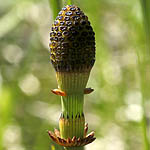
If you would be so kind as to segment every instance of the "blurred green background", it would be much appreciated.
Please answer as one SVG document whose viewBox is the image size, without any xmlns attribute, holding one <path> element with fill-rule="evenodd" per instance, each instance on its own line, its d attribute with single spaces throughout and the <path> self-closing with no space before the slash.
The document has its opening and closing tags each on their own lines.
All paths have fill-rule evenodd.
<svg viewBox="0 0 150 150">
<path fill-rule="evenodd" d="M 50 90 L 57 87 L 55 76 L 55 72 L 50 63 L 49 56 L 49 34 L 51 25 L 53 21 L 52 6 L 54 5 L 47 0 L 0 0 L 0 150 L 55 150 L 61 150 L 62 148 L 56 145 L 48 138 L 47 130 L 53 130 L 55 127 L 58 128 L 58 121 L 61 110 L 60 101 L 60 97 L 52 94 Z M 143 113 L 142 104 L 142 95 L 140 85 L 141 77 L 139 73 L 138 54 L 141 60 L 144 59 L 143 52 L 146 48 L 145 32 L 143 25 L 143 19 L 139 0 L 75 0 L 74 4 L 78 5 L 85 13 L 89 18 L 96 34 L 96 62 L 92 70 L 87 87 L 92 87 L 95 91 L 91 94 L 85 96 L 85 112 L 86 120 L 89 124 L 89 130 L 95 130 L 97 139 L 96 141 L 86 147 L 86 150 L 143 150 L 143 133 L 141 123 Z M 145 109 L 148 122 L 147 126 L 149 127 L 150 119 L 150 103 L 148 85 L 145 89 L 146 94 Z M 150 83 L 150 69 L 146 69 L 146 82 Z"/>
</svg>

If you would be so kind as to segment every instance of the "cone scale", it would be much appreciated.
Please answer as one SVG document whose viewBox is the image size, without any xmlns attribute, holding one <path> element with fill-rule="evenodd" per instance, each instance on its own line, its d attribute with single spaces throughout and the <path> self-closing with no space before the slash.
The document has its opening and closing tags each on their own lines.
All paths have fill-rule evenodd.
<svg viewBox="0 0 150 150">
<path fill-rule="evenodd" d="M 58 144 L 65 140 L 69 143 L 73 143 L 68 146 L 70 144 L 66 144 L 65 148 L 69 150 L 83 150 L 82 145 L 85 145 L 85 141 L 89 141 L 86 143 L 90 143 L 89 139 L 94 140 L 93 136 L 85 137 L 85 120 L 83 108 L 84 104 L 84 91 L 86 87 L 89 77 L 92 66 L 93 67 L 95 60 L 95 34 L 91 26 L 87 16 L 80 10 L 80 8 L 74 5 L 67 5 L 66 7 L 62 8 L 52 26 L 50 34 L 50 59 L 53 66 L 56 72 L 56 77 L 58 85 L 58 89 L 64 92 L 66 96 L 61 96 L 61 100 L 62 110 L 61 116 L 59 120 L 60 137 L 55 139 L 55 135 L 50 134 L 50 136 L 53 140 L 57 141 Z M 88 140 L 83 138 L 89 138 Z M 76 141 L 75 139 L 79 139 Z M 61 140 L 58 139 L 61 138 Z"/>
</svg>

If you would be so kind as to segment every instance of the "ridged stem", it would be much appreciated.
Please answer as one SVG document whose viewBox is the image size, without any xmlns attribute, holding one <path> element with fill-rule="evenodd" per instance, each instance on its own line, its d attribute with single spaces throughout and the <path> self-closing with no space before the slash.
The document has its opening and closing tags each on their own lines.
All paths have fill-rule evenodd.
<svg viewBox="0 0 150 150">
<path fill-rule="evenodd" d="M 75 119 L 75 118 L 77 114 L 81 116 L 83 112 L 83 107 L 84 99 L 83 101 L 84 97 L 83 93 L 76 93 L 74 94 L 70 94 L 65 97 L 61 97 L 62 108 L 62 112 L 65 118 L 67 118 L 67 117 Z"/>
<path fill-rule="evenodd" d="M 86 86 L 89 76 L 90 71 L 82 73 L 76 73 L 58 72 L 57 71 L 56 76 L 58 84 L 58 88 L 66 93 L 66 96 L 61 97 L 62 111 L 62 113 L 59 122 L 60 132 L 61 138 L 65 138 L 65 139 L 69 138 L 73 138 L 75 136 L 78 138 L 83 138 L 84 136 L 84 129 L 85 121 L 83 108 L 84 102 L 84 90 Z M 83 150 L 83 148 L 81 147 L 71 147 L 67 148 L 64 149 L 68 150 Z"/>
<path fill-rule="evenodd" d="M 64 138 L 69 138 L 67 137 L 73 138 L 73 136 L 79 137 L 83 138 L 84 133 L 84 129 L 85 121 L 83 111 L 83 94 L 72 94 L 61 98 L 62 108 L 62 113 L 59 124 L 60 125 L 60 129 L 61 137 Z"/>
</svg>

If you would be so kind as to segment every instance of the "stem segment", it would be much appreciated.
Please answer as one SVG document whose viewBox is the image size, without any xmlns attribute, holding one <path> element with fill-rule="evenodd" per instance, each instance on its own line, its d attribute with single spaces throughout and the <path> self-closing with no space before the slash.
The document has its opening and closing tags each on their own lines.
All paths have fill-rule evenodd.
<svg viewBox="0 0 150 150">
<path fill-rule="evenodd" d="M 67 139 L 65 138 L 69 138 L 67 137 L 73 138 L 73 136 L 79 137 L 83 138 L 84 133 L 84 129 L 85 121 L 83 111 L 83 94 L 79 94 L 75 95 L 76 94 L 71 94 L 65 97 L 61 97 L 62 109 L 62 114 L 61 116 L 59 126 L 60 124 L 60 129 L 61 137 Z"/>
<path fill-rule="evenodd" d="M 61 138 L 67 139 L 68 138 L 72 138 L 75 136 L 78 138 L 83 138 L 84 136 L 84 131 L 85 121 L 83 109 L 84 101 L 84 90 L 86 86 L 89 76 L 89 72 L 81 73 L 69 73 L 57 72 L 56 75 L 57 80 L 58 84 L 58 88 L 65 92 L 66 92 L 67 96 L 65 96 L 61 97 L 62 111 L 62 113 L 59 122 L 60 132 Z M 81 147 L 68 147 L 70 148 L 66 148 L 66 150 L 83 150 L 83 148 Z"/>
</svg>

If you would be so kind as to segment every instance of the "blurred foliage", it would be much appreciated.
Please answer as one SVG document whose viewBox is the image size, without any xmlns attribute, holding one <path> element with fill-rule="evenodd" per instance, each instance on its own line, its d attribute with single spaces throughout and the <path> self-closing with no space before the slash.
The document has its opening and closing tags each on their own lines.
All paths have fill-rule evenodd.
<svg viewBox="0 0 150 150">
<path fill-rule="evenodd" d="M 60 98 L 50 93 L 50 90 L 57 87 L 54 70 L 49 60 L 49 33 L 53 18 L 52 10 L 49 8 L 53 8 L 52 0 L 49 6 L 49 0 L 8 0 L 4 1 L 0 0 L 0 5 L 0 150 L 59 150 L 63 149 L 56 145 L 48 138 L 47 130 L 53 130 L 54 127 L 58 128 L 58 123 L 60 111 Z M 96 63 L 92 70 L 88 85 L 96 90 L 92 94 L 85 96 L 85 112 L 86 120 L 89 124 L 90 130 L 95 129 L 97 140 L 85 148 L 88 150 L 143 150 L 143 136 L 140 122 L 142 118 L 142 95 L 140 85 L 141 78 L 139 72 L 138 55 L 141 62 L 145 58 L 143 53 L 146 48 L 146 41 L 141 10 L 140 1 L 134 0 L 91 0 L 74 0 L 74 4 L 78 5 L 87 15 L 96 33 Z M 145 109 L 148 121 L 148 129 L 150 120 L 150 95 L 149 91 L 150 87 L 150 73 L 148 64 L 145 69 L 145 76 L 142 76 L 145 82 L 144 94 L 146 94 Z"/>
</svg>

